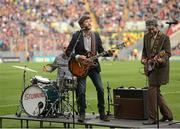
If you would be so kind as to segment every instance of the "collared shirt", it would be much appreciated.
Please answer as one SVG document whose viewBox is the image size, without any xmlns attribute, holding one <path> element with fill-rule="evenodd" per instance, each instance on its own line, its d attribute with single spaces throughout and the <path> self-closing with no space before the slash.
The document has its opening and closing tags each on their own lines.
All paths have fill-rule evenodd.
<svg viewBox="0 0 180 129">
<path fill-rule="evenodd" d="M 151 42 L 150 48 L 152 49 L 154 45 L 154 43 L 158 34 L 158 31 L 156 34 L 152 35 L 151 36 L 151 41 L 150 44 Z"/>
<path fill-rule="evenodd" d="M 91 51 L 91 33 L 87 34 L 83 33 L 84 42 L 84 46 L 87 51 Z"/>
<path fill-rule="evenodd" d="M 91 50 L 91 32 L 88 33 L 90 34 L 85 34 L 83 31 L 83 36 L 85 51 L 86 49 L 89 53 Z M 75 58 L 78 59 L 80 55 L 76 55 Z"/>
</svg>

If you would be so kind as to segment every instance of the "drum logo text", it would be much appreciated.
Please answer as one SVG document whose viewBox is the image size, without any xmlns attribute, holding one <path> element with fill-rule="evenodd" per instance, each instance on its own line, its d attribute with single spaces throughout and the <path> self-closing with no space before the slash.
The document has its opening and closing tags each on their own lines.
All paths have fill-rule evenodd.
<svg viewBox="0 0 180 129">
<path fill-rule="evenodd" d="M 35 99 L 39 98 L 44 97 L 44 94 L 42 93 L 36 93 L 30 94 L 26 93 L 24 99 L 24 100 Z"/>
</svg>

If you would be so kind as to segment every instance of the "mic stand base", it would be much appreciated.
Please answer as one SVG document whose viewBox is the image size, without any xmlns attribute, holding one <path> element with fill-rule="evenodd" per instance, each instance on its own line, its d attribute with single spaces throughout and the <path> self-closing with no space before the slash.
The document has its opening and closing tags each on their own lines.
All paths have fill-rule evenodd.
<svg viewBox="0 0 180 129">
<path fill-rule="evenodd" d="M 21 117 L 21 115 L 24 111 L 23 107 L 22 106 L 21 101 L 20 101 L 18 106 L 17 109 L 16 113 L 14 114 L 18 117 Z"/>
</svg>

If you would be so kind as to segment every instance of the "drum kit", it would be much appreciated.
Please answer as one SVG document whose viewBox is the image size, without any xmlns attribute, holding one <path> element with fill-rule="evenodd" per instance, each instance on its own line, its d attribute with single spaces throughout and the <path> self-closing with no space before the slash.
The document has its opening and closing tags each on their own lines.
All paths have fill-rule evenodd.
<svg viewBox="0 0 180 129">
<path fill-rule="evenodd" d="M 23 81 L 22 94 L 20 100 L 17 113 L 16 111 L 16 116 L 20 117 L 23 112 L 32 117 L 57 117 L 61 115 L 68 117 L 70 116 L 72 112 L 71 112 L 73 109 L 73 116 L 75 111 L 77 115 L 77 113 L 74 109 L 74 98 L 73 101 L 73 107 L 70 103 L 69 98 L 69 91 L 72 91 L 73 93 L 76 88 L 76 78 L 70 79 L 63 78 L 60 83 L 57 83 L 57 81 L 53 81 L 47 78 L 45 78 L 41 76 L 34 76 L 30 81 L 30 85 L 26 87 L 25 81 L 26 79 L 25 75 L 26 71 L 34 72 L 37 73 L 37 71 L 36 71 L 25 66 L 26 67 L 16 66 L 12 66 L 15 68 L 21 69 L 24 71 L 23 74 Z M 65 113 L 67 114 L 69 115 L 65 115 Z"/>
</svg>

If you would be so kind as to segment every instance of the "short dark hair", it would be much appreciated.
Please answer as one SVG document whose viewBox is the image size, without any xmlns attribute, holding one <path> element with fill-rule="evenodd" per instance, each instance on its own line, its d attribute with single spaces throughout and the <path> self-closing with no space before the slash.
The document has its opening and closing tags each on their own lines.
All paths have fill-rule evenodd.
<svg viewBox="0 0 180 129">
<path fill-rule="evenodd" d="M 83 15 L 79 18 L 78 22 L 80 26 L 82 25 L 85 20 L 90 19 L 90 16 L 86 14 L 87 15 Z"/>
</svg>

